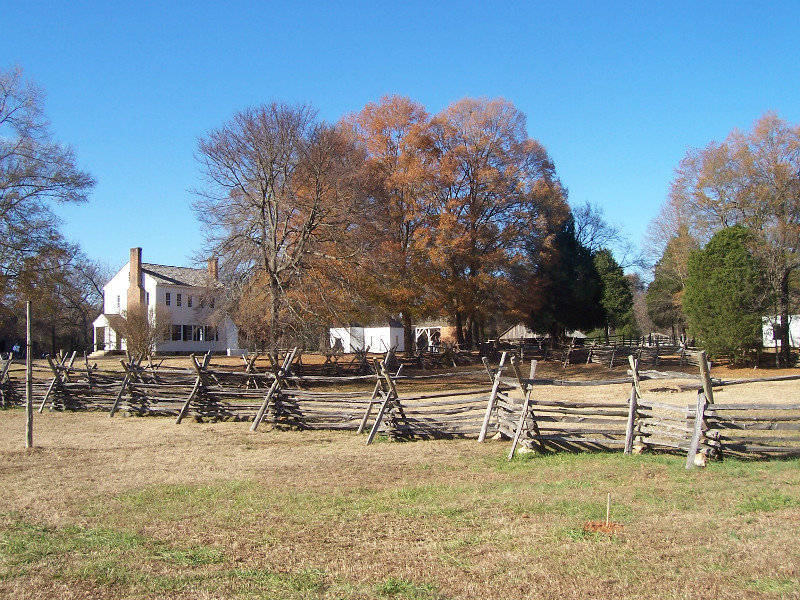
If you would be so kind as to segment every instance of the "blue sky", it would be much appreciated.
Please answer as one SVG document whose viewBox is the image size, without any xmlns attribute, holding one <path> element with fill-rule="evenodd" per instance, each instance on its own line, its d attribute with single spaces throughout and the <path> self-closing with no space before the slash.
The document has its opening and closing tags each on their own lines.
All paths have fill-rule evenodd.
<svg viewBox="0 0 800 600">
<path fill-rule="evenodd" d="M 80 243 L 89 256 L 113 267 L 125 264 L 130 246 L 142 246 L 145 262 L 184 265 L 202 246 L 201 232 L 191 208 L 192 190 L 202 184 L 195 154 L 198 139 L 245 107 L 273 100 L 311 103 L 325 120 L 334 121 L 389 93 L 408 95 L 433 113 L 466 96 L 504 97 L 528 115 L 528 134 L 546 145 L 574 205 L 593 201 L 638 244 L 665 199 L 675 166 L 688 150 L 725 137 L 734 128 L 746 129 L 768 109 L 794 124 L 800 122 L 800 2 L 424 2 L 359 2 L 332 4 L 313 2 L 28 2 L 10 0 L 0 12 L 0 69 L 17 64 L 47 92 L 46 108 L 56 138 L 75 147 L 80 164 L 99 181 L 87 204 L 60 209 L 66 236 Z"/>
</svg>

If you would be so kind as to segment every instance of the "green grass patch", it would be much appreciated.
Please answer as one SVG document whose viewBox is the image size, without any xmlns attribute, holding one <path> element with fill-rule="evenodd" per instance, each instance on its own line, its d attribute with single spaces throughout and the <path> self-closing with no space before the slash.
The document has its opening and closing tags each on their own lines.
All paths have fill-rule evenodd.
<svg viewBox="0 0 800 600">
<path fill-rule="evenodd" d="M 761 593 L 772 594 L 782 597 L 793 597 L 800 594 L 800 578 L 784 576 L 786 577 L 764 577 L 750 580 L 746 583 L 748 588 Z"/>
<path fill-rule="evenodd" d="M 185 569 L 222 562 L 225 558 L 219 550 L 205 546 L 182 547 L 177 544 L 151 539 L 130 531 L 119 531 L 107 528 L 90 528 L 71 525 L 59 527 L 30 523 L 14 515 L 5 515 L 0 533 L 0 579 L 23 577 L 33 572 L 50 572 L 53 579 L 89 581 L 94 585 L 104 587 L 121 587 L 154 591 L 181 589 L 196 577 L 184 571 L 177 571 L 175 575 L 160 574 L 158 569 L 174 572 L 173 566 L 177 565 Z M 144 570 L 142 565 L 150 565 L 152 569 Z"/>
<path fill-rule="evenodd" d="M 743 515 L 761 512 L 772 512 L 793 507 L 800 506 L 800 498 L 796 496 L 781 492 L 774 491 L 772 492 L 760 493 L 749 497 L 738 503 L 735 508 L 735 514 L 739 515 Z"/>
<path fill-rule="evenodd" d="M 437 587 L 430 584 L 425 584 L 419 585 L 405 579 L 393 577 L 390 577 L 374 586 L 375 593 L 382 598 L 430 599 L 435 599 L 440 598 Z"/>
</svg>

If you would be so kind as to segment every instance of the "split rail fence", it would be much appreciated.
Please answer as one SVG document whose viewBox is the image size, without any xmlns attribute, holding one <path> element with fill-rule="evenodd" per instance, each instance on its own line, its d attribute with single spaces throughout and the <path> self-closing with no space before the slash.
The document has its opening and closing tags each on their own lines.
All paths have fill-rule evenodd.
<svg viewBox="0 0 800 600">
<path fill-rule="evenodd" d="M 700 379 L 696 404 L 681 407 L 657 400 L 654 393 L 642 394 L 641 380 L 691 375 L 639 370 L 640 358 L 628 354 L 629 370 L 626 377 L 601 381 L 567 381 L 536 378 L 537 361 L 532 360 L 526 377 L 519 357 L 503 353 L 495 369 L 484 359 L 484 370 L 478 371 L 408 376 L 388 368 L 385 360 L 376 360 L 369 366 L 373 374 L 347 377 L 296 375 L 292 369 L 298 350 L 292 350 L 268 372 L 258 372 L 250 360 L 243 371 L 227 371 L 210 367 L 211 355 L 191 358 L 191 369 L 171 368 L 140 359 L 120 360 L 122 372 L 101 371 L 85 357 L 77 362 L 75 353 L 47 359 L 47 371 L 38 370 L 32 384 L 38 410 L 105 410 L 111 417 L 118 413 L 173 416 L 178 424 L 185 418 L 251 421 L 251 430 L 261 428 L 339 429 L 366 433 L 369 445 L 379 434 L 394 439 L 457 437 L 476 437 L 481 442 L 491 435 L 511 439 L 510 458 L 521 448 L 537 451 L 621 450 L 625 452 L 666 451 L 686 453 L 687 468 L 726 453 L 760 457 L 800 454 L 800 404 L 779 403 L 715 404 L 712 389 L 724 382 L 712 380 L 704 353 L 699 353 Z M 582 386 L 619 384 L 630 384 L 630 396 L 600 401 L 581 399 L 557 400 L 545 398 L 544 385 Z M 0 401 L 5 408 L 23 403 L 25 379 L 12 377 L 11 359 L 0 360 Z M 398 389 L 413 381 L 416 390 L 426 380 L 437 383 L 435 390 L 401 394 Z M 318 385 L 335 383 L 363 389 L 352 392 Z M 745 381 L 727 381 L 724 385 L 738 385 Z M 800 378 L 792 376 L 766 380 Z"/>
</svg>

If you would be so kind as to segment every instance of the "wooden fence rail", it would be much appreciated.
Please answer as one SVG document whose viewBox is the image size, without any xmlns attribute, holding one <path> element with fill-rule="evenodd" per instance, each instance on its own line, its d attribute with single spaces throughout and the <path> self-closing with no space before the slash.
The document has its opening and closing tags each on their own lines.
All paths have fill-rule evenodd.
<svg viewBox="0 0 800 600">
<path fill-rule="evenodd" d="M 629 376 L 601 381 L 570 381 L 535 378 L 536 361 L 532 361 L 529 375 L 524 378 L 519 358 L 503 353 L 498 367 L 468 372 L 408 376 L 401 369 L 391 374 L 383 359 L 371 365 L 372 374 L 345 378 L 352 386 L 365 385 L 362 391 L 307 388 L 343 379 L 324 376 L 299 376 L 290 370 L 296 359 L 288 354 L 274 372 L 226 371 L 210 366 L 210 355 L 192 359 L 192 369 L 165 368 L 133 358 L 121 362 L 122 373 L 102 370 L 64 354 L 37 369 L 33 384 L 34 395 L 42 410 L 99 410 L 141 415 L 172 415 L 178 424 L 189 415 L 197 420 L 220 419 L 250 421 L 253 431 L 259 426 L 369 431 L 367 444 L 380 434 L 395 439 L 452 437 L 475 437 L 482 441 L 497 434 L 512 441 L 511 458 L 520 447 L 536 451 L 622 450 L 626 452 L 666 451 L 687 453 L 687 467 L 705 463 L 708 458 L 728 454 L 764 457 L 800 453 L 800 403 L 715 404 L 712 386 L 724 383 L 710 378 L 704 353 L 699 353 L 700 382 L 684 387 L 698 390 L 698 403 L 679 407 L 642 393 L 640 380 L 690 376 L 686 374 L 639 370 L 640 358 L 628 353 Z M 630 383 L 630 396 L 594 402 L 583 399 L 555 400 L 545 397 L 546 385 L 580 386 Z M 12 376 L 11 358 L 0 358 L 0 399 L 3 407 L 19 405 L 24 397 L 24 380 Z M 444 390 L 407 393 L 405 386 L 416 379 L 449 381 Z M 797 375 L 749 381 L 799 379 Z M 744 384 L 732 380 L 724 385 Z"/>
</svg>

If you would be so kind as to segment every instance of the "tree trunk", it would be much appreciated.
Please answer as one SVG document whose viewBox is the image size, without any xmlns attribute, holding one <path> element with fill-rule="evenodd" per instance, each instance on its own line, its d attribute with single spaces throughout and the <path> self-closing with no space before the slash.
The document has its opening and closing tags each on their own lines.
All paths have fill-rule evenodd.
<svg viewBox="0 0 800 600">
<path fill-rule="evenodd" d="M 269 299 L 270 305 L 269 309 L 270 313 L 269 334 L 269 352 L 277 364 L 278 355 L 277 348 L 277 334 L 278 312 L 280 291 L 280 287 L 275 279 L 271 276 L 270 281 L 270 290 Z"/>
<path fill-rule="evenodd" d="M 464 348 L 463 320 L 461 312 L 458 309 L 455 314 L 456 341 L 460 348 Z"/>
<path fill-rule="evenodd" d="M 402 318 L 404 334 L 405 355 L 410 357 L 414 354 L 416 343 L 415 344 L 414 333 L 411 317 L 408 311 L 402 311 Z"/>
<path fill-rule="evenodd" d="M 789 316 L 789 306 L 790 302 L 789 291 L 789 278 L 791 271 L 787 269 L 782 276 L 780 286 L 780 317 L 781 321 L 780 338 L 780 364 L 784 367 L 788 367 L 790 363 L 790 356 L 791 352 L 790 341 Z"/>
<path fill-rule="evenodd" d="M 558 324 L 552 324 L 550 331 L 550 341 L 549 345 L 551 349 L 553 349 L 559 346 L 561 342 L 562 338 L 562 330 Z"/>
</svg>

